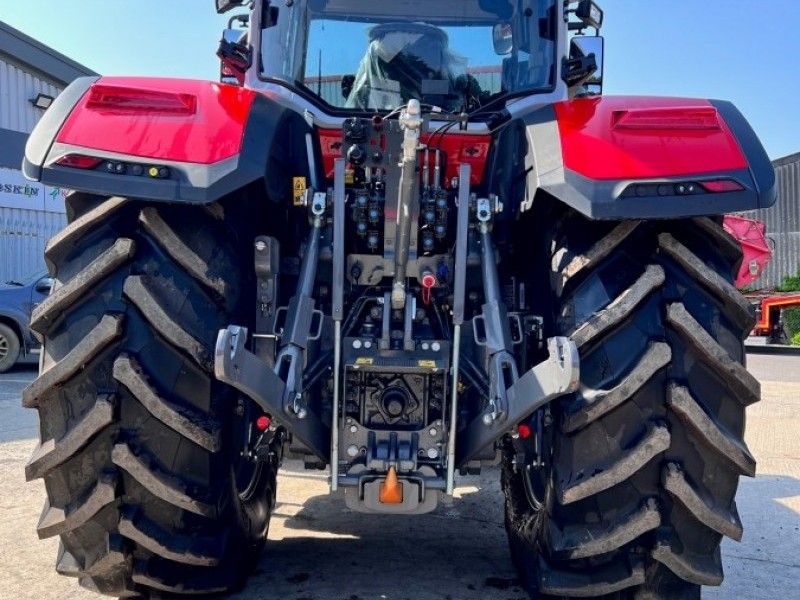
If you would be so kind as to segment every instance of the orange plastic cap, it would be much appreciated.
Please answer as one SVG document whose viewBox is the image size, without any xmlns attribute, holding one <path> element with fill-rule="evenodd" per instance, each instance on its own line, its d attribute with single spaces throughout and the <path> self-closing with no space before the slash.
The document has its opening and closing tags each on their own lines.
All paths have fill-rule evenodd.
<svg viewBox="0 0 800 600">
<path fill-rule="evenodd" d="M 403 501 L 403 485 L 398 479 L 395 467 L 391 466 L 384 481 L 380 486 L 379 501 L 384 504 L 401 504 Z"/>
</svg>

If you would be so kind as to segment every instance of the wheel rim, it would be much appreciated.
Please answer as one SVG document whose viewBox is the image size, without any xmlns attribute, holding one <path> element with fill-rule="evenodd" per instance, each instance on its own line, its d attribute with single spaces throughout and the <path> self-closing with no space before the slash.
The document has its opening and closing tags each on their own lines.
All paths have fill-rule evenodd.
<svg viewBox="0 0 800 600">
<path fill-rule="evenodd" d="M 256 499 L 258 495 L 262 492 L 264 480 L 268 475 L 269 470 L 262 460 L 255 460 L 245 455 L 243 451 L 247 448 L 252 429 L 252 424 L 261 413 L 252 402 L 245 400 L 243 404 L 243 414 L 235 420 L 236 441 L 234 447 L 237 448 L 233 463 L 234 480 L 238 496 L 242 502 L 248 503 Z"/>
<path fill-rule="evenodd" d="M 9 352 L 9 344 L 8 340 L 4 335 L 0 334 L 0 360 L 6 358 Z"/>
<path fill-rule="evenodd" d="M 535 471 L 531 465 L 527 465 L 521 472 L 525 493 L 528 503 L 533 510 L 538 511 L 542 511 L 545 507 L 550 477 L 545 473 L 543 467 Z"/>
</svg>

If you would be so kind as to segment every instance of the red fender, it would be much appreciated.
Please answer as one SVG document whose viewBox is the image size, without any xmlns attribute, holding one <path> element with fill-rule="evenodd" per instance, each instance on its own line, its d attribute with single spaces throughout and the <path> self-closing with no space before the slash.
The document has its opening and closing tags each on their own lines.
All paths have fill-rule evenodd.
<svg viewBox="0 0 800 600">
<path fill-rule="evenodd" d="M 152 159 L 211 165 L 240 153 L 245 125 L 256 93 L 245 88 L 206 81 L 175 79 L 104 77 L 89 89 L 67 119 L 56 138 L 57 143 Z"/>
</svg>

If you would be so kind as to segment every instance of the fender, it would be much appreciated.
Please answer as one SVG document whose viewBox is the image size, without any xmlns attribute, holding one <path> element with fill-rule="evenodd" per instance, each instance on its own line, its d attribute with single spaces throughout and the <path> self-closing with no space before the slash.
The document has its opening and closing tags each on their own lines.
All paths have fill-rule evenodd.
<svg viewBox="0 0 800 600">
<path fill-rule="evenodd" d="M 59 96 L 31 134 L 26 147 L 22 170 L 28 178 L 51 185 L 106 195 L 121 195 L 153 200 L 205 204 L 259 180 L 263 180 L 269 196 L 278 200 L 292 181 L 267 181 L 265 177 L 271 163 L 278 162 L 293 175 L 304 176 L 309 173 L 304 144 L 305 131 L 311 131 L 304 120 L 263 94 L 239 87 L 205 81 L 176 79 L 105 77 L 77 79 Z"/>
<path fill-rule="evenodd" d="M 540 108 L 525 117 L 529 151 L 526 159 L 527 191 L 522 210 L 528 209 L 539 191 L 546 192 L 592 219 L 670 218 L 720 214 L 772 206 L 777 199 L 775 171 L 763 147 L 750 126 L 738 110 L 730 102 L 674 98 L 605 96 L 567 101 Z"/>
</svg>

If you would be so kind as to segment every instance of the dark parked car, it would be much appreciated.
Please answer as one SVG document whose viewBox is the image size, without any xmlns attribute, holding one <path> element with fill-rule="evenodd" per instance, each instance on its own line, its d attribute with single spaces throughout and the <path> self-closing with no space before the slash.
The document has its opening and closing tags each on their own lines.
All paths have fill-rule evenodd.
<svg viewBox="0 0 800 600">
<path fill-rule="evenodd" d="M 29 328 L 32 309 L 49 294 L 53 281 L 45 271 L 41 270 L 18 281 L 9 281 L 4 284 L 0 284 L 0 373 L 5 372 L 20 360 L 31 358 L 38 350 L 39 345 Z"/>
</svg>

